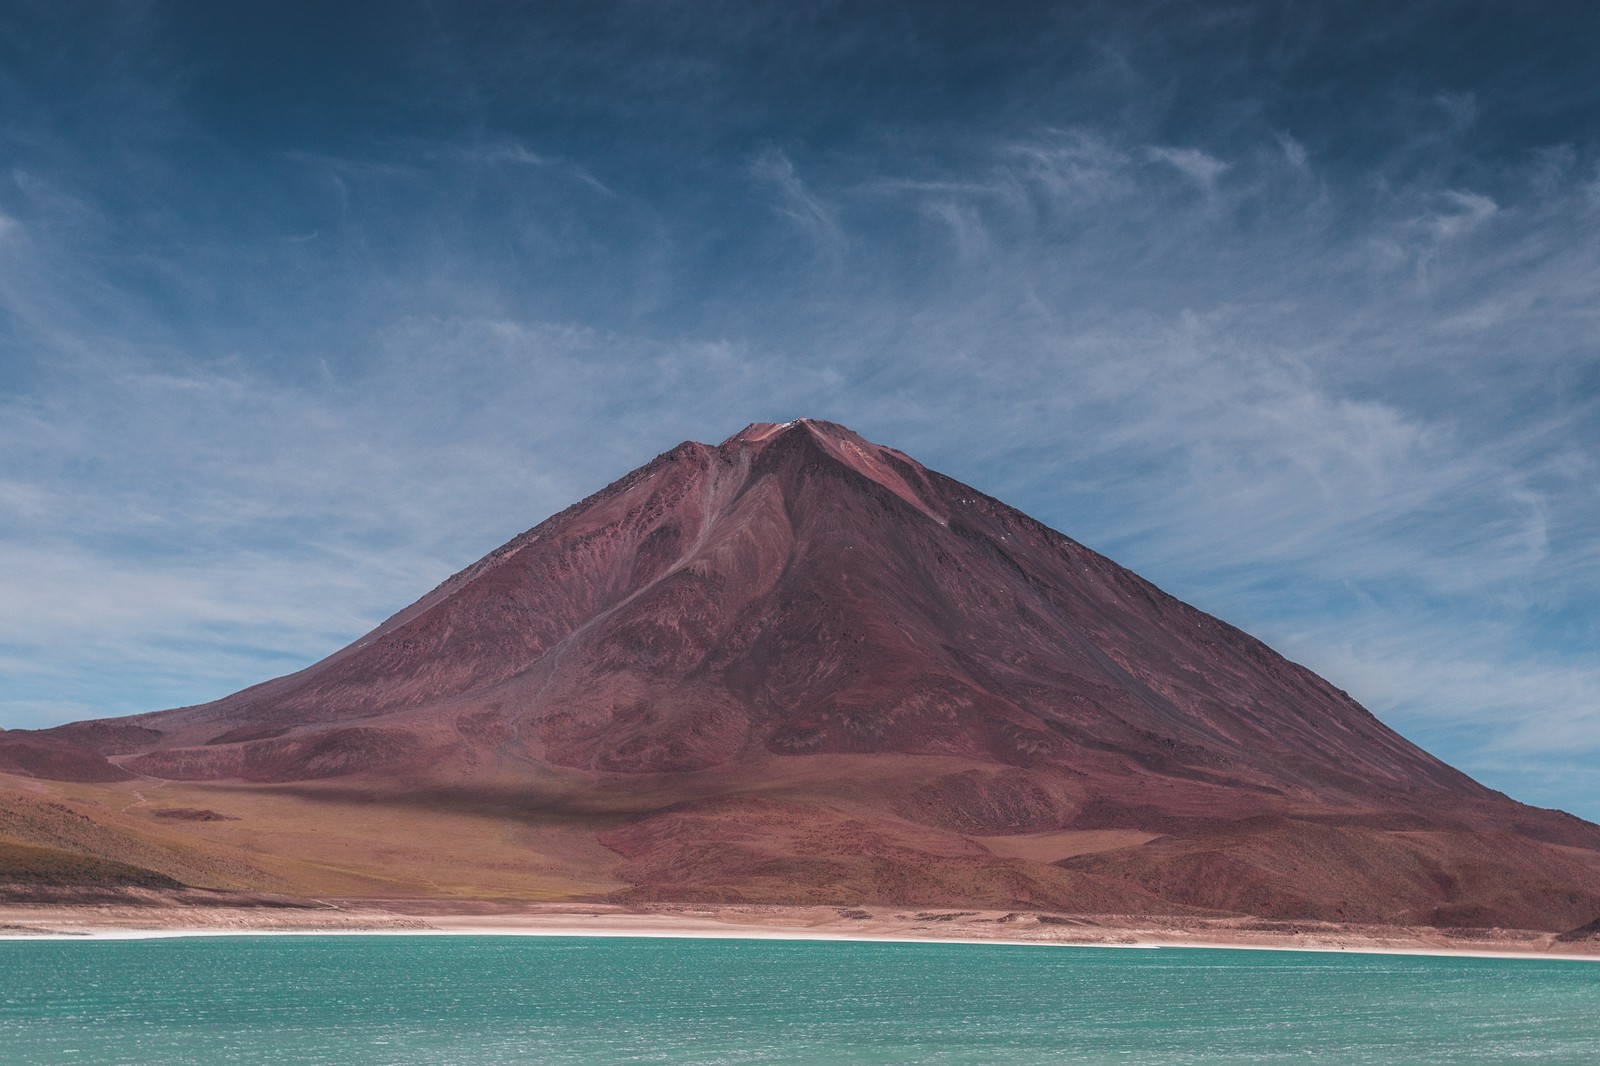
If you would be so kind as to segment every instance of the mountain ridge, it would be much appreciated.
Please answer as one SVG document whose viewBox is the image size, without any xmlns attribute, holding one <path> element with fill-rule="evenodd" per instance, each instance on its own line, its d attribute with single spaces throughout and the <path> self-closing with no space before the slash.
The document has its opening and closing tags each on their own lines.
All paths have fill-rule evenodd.
<svg viewBox="0 0 1600 1066">
<path fill-rule="evenodd" d="M 923 902 L 1115 901 L 1141 912 L 1161 907 L 1311 917 L 1497 917 L 1564 930 L 1600 914 L 1600 826 L 1515 803 L 1414 746 L 1325 679 L 1018 510 L 832 422 L 752 423 L 715 446 L 686 441 L 486 554 L 353 643 L 305 669 L 196 707 L 0 735 L 0 772 L 65 773 L 112 790 L 143 780 L 276 803 L 289 796 L 470 812 L 582 843 L 575 871 L 636 899 L 865 900 L 932 894 Z M 1139 843 L 1049 858 L 1050 840 L 1112 829 Z M 998 854 L 982 840 L 1037 837 L 1038 859 Z M 190 830 L 229 839 L 249 827 L 217 822 Z"/>
</svg>

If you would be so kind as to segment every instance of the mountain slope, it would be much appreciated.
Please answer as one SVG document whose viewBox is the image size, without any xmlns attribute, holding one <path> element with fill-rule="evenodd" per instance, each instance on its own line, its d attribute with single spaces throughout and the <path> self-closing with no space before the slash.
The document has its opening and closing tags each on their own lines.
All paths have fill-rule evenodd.
<svg viewBox="0 0 1600 1066">
<path fill-rule="evenodd" d="M 1082 909 L 1188 909 L 1366 920 L 1507 921 L 1566 929 L 1600 914 L 1600 828 L 1512 802 L 1414 747 L 1320 677 L 1019 512 L 832 423 L 805 421 L 754 425 L 715 447 L 687 442 L 490 554 L 350 646 L 305 670 L 199 707 L 0 736 L 0 769 L 108 783 L 121 774 L 222 787 L 347 792 L 413 805 L 422 798 L 529 819 L 574 818 L 615 860 L 605 872 L 645 898 L 878 899 L 955 903 L 1039 901 Z M 995 852 L 983 839 L 1116 831 L 1139 844 L 1026 858 Z"/>
</svg>

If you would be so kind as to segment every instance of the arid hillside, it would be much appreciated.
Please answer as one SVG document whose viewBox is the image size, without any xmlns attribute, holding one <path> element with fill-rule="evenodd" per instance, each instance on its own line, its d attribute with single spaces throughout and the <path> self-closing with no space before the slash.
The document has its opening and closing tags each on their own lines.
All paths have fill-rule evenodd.
<svg viewBox="0 0 1600 1066">
<path fill-rule="evenodd" d="M 307 669 L 202 706 L 0 736 L 0 793 L 62 805 L 132 845 L 42 835 L 27 818 L 0 819 L 8 870 L 44 846 L 61 879 L 74 877 L 62 849 L 96 859 L 95 877 L 169 877 L 187 884 L 305 894 L 1035 907 L 1103 913 L 1213 914 L 1568 930 L 1600 918 L 1600 826 L 1526 806 L 1485 788 L 1398 736 L 1332 684 L 1024 514 L 833 423 L 805 421 L 753 425 L 719 445 L 685 443 L 491 553 L 354 643 Z"/>
</svg>

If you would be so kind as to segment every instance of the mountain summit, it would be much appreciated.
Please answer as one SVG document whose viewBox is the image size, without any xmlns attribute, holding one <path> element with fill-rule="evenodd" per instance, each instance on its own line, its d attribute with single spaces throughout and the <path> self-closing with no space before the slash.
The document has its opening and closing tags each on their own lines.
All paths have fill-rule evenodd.
<svg viewBox="0 0 1600 1066">
<path fill-rule="evenodd" d="M 1514 803 L 1408 743 L 1337 688 L 1259 642 L 1004 504 L 831 422 L 754 423 L 716 446 L 686 442 L 489 554 L 352 644 L 308 668 L 203 706 L 0 736 L 0 769 L 86 781 L 153 779 L 221 796 L 298 797 L 402 811 L 447 810 L 565 835 L 560 869 L 628 898 L 1028 905 L 1120 912 L 1172 911 L 1569 929 L 1600 915 L 1600 826 Z"/>
</svg>

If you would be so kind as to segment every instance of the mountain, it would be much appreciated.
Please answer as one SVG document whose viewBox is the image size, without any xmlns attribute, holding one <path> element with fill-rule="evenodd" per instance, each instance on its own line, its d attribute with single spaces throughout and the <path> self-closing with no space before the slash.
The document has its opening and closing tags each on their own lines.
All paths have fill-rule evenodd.
<svg viewBox="0 0 1600 1066">
<path fill-rule="evenodd" d="M 1259 642 L 1000 502 L 831 422 L 754 424 L 717 446 L 686 442 L 494 551 L 351 645 L 308 668 L 202 706 L 0 735 L 0 773 L 71 783 L 88 812 L 136 793 L 132 814 L 231 806 L 214 820 L 165 817 L 160 832 L 246 852 L 277 879 L 270 886 L 239 874 L 239 886 L 524 897 L 1033 906 L 1115 913 L 1207 913 L 1570 930 L 1600 916 L 1600 826 L 1515 803 L 1411 745 L 1337 688 Z"/>
</svg>

